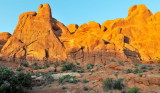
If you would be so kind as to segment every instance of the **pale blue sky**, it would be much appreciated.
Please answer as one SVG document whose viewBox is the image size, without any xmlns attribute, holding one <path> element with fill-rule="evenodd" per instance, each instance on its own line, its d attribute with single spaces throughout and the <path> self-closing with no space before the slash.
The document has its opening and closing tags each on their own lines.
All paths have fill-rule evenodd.
<svg viewBox="0 0 160 93">
<path fill-rule="evenodd" d="M 119 18 L 124 18 L 127 16 L 128 8 L 136 4 L 144 4 L 154 13 L 158 11 L 160 11 L 160 0 L 0 0 L 0 32 L 8 32 L 12 33 L 14 30 L 17 24 L 18 20 L 18 16 L 22 13 L 29 11 L 37 11 L 39 4 L 49 3 L 52 9 L 52 16 L 66 25 L 71 24 L 76 24 L 81 25 L 82 23 L 86 23 L 89 21 L 95 21 L 100 23 L 101 25 L 104 21 Z"/>
</svg>

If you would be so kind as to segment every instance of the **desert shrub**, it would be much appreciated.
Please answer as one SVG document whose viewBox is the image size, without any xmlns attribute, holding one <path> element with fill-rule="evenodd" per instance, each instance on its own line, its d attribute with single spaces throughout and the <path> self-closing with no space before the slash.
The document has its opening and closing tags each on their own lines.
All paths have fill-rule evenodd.
<svg viewBox="0 0 160 93">
<path fill-rule="evenodd" d="M 112 58 L 112 59 L 109 60 L 112 62 L 116 62 L 116 60 Z"/>
<path fill-rule="evenodd" d="M 73 63 L 65 63 L 67 64 L 63 64 L 62 67 L 62 71 L 64 71 L 76 69 L 76 65 Z"/>
<path fill-rule="evenodd" d="M 140 68 L 143 69 L 147 69 L 148 67 L 148 65 L 141 65 Z"/>
<path fill-rule="evenodd" d="M 43 65 L 42 68 L 43 69 L 51 67 L 50 66 L 50 64 L 49 63 L 45 63 L 44 67 Z"/>
<path fill-rule="evenodd" d="M 67 76 L 64 76 L 58 79 L 60 80 L 58 80 L 60 84 L 61 82 L 62 84 L 66 82 L 70 83 L 74 83 L 75 84 L 79 82 L 79 80 L 75 77 L 69 75 L 65 75 Z"/>
<path fill-rule="evenodd" d="M 57 61 L 53 63 L 54 67 L 56 68 L 60 65 L 58 61 Z"/>
<path fill-rule="evenodd" d="M 134 74 L 142 73 L 144 71 L 142 69 L 138 68 L 134 70 L 133 71 Z"/>
<path fill-rule="evenodd" d="M 85 70 L 84 69 L 80 69 L 76 71 L 79 73 L 84 73 Z"/>
<path fill-rule="evenodd" d="M 148 70 L 153 70 L 155 66 L 156 65 L 148 65 L 148 69 L 147 67 Z"/>
<path fill-rule="evenodd" d="M 19 72 L 23 70 L 23 68 L 19 67 L 15 70 L 18 71 L 19 71 Z"/>
<path fill-rule="evenodd" d="M 36 63 L 32 64 L 32 66 L 33 66 L 35 70 L 41 69 L 45 69 L 50 67 L 50 63 L 45 63 L 44 66 L 41 66 Z"/>
<path fill-rule="evenodd" d="M 134 62 L 134 66 L 140 66 L 141 64 L 137 62 Z"/>
<path fill-rule="evenodd" d="M 89 93 L 97 93 L 93 90 L 90 90 Z"/>
<path fill-rule="evenodd" d="M 119 65 L 124 66 L 124 63 L 120 61 L 121 62 L 118 62 Z"/>
<path fill-rule="evenodd" d="M 76 65 L 80 65 L 81 64 L 77 62 Z"/>
<path fill-rule="evenodd" d="M 27 74 L 23 72 L 20 72 L 16 74 L 18 80 L 21 85 L 25 87 L 30 87 L 32 82 L 31 76 L 28 72 Z"/>
<path fill-rule="evenodd" d="M 83 89 L 84 91 L 88 91 L 89 89 L 89 88 L 85 86 L 84 88 L 83 86 Z"/>
<path fill-rule="evenodd" d="M 122 79 L 115 80 L 111 78 L 107 78 L 103 83 L 103 86 L 102 84 L 104 91 L 106 91 L 114 89 L 122 90 L 124 86 L 123 81 Z"/>
<path fill-rule="evenodd" d="M 117 79 L 119 80 L 115 80 L 113 86 L 114 89 L 122 90 L 124 86 L 123 81 L 122 83 L 123 79 Z"/>
<path fill-rule="evenodd" d="M 26 67 L 28 67 L 29 66 L 27 62 L 23 62 L 19 65 Z"/>
<path fill-rule="evenodd" d="M 103 89 L 106 91 L 113 89 L 113 85 L 114 81 L 112 78 L 107 78 L 103 83 Z"/>
<path fill-rule="evenodd" d="M 124 70 L 123 69 L 123 73 L 128 74 L 128 73 L 132 73 L 133 70 L 129 68 Z"/>
<path fill-rule="evenodd" d="M 34 67 L 35 70 L 42 69 L 42 67 L 38 65 Z"/>
<path fill-rule="evenodd" d="M 139 73 L 138 76 L 141 77 L 144 75 L 141 73 Z"/>
<path fill-rule="evenodd" d="M 0 93 L 24 93 L 24 87 L 31 87 L 31 75 L 26 73 L 21 72 L 17 73 L 14 73 L 12 70 L 12 69 L 1 67 L 0 68 Z"/>
<path fill-rule="evenodd" d="M 87 64 L 86 68 L 87 66 L 87 69 L 91 69 L 95 66 L 92 64 Z"/>
<path fill-rule="evenodd" d="M 52 84 L 50 83 L 54 81 L 53 75 L 52 77 L 52 73 L 46 73 L 44 74 L 43 75 L 44 80 L 45 78 L 45 82 L 46 86 L 48 84 Z"/>
<path fill-rule="evenodd" d="M 54 77 L 52 75 L 56 73 L 56 72 L 51 71 L 51 72 L 44 73 L 38 72 L 40 73 L 35 73 L 31 74 L 37 77 L 40 77 L 42 79 L 38 82 L 36 82 L 35 81 L 34 86 L 45 86 L 52 83 L 54 81 Z"/>
<path fill-rule="evenodd" d="M 84 83 L 87 83 L 91 80 L 86 79 L 83 80 Z"/>
<path fill-rule="evenodd" d="M 135 87 L 130 89 L 126 92 L 129 93 L 141 93 L 139 90 L 139 88 Z"/>
</svg>

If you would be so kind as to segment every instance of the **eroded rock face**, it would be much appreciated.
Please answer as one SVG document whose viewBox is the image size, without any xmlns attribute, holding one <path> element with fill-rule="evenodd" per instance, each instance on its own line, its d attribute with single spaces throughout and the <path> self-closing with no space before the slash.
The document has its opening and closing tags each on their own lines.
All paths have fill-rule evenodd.
<svg viewBox="0 0 160 93">
<path fill-rule="evenodd" d="M 114 43 L 119 49 L 123 49 L 123 50 L 128 57 L 128 58 L 132 58 L 135 57 L 139 59 L 137 60 L 153 60 L 159 57 L 160 48 L 156 45 L 159 45 L 160 44 L 159 40 L 160 38 L 158 34 L 160 33 L 159 30 L 159 13 L 157 13 L 153 15 L 149 9 L 144 5 L 135 5 L 129 9 L 128 17 L 127 17 L 124 19 L 118 19 L 107 21 L 102 24 L 102 27 L 106 27 L 108 29 L 104 34 L 102 38 L 103 39 L 110 42 Z M 124 37 L 122 37 L 123 43 L 122 41 L 120 46 L 120 41 L 115 40 L 121 35 Z"/>
<path fill-rule="evenodd" d="M 127 17 L 123 19 L 121 18 L 113 20 L 108 20 L 101 25 L 101 26 L 97 23 L 92 21 L 87 24 L 83 24 L 76 29 L 76 32 L 69 37 L 67 43 L 65 43 L 69 56 L 75 57 L 73 58 L 76 62 L 77 60 L 75 59 L 81 59 L 81 61 L 84 61 L 99 62 L 107 60 L 107 56 L 108 57 L 120 58 L 124 60 L 137 62 L 138 61 L 144 60 L 146 61 L 155 60 L 159 57 L 160 53 L 160 48 L 158 45 L 160 44 L 159 40 L 160 38 L 158 34 L 160 34 L 159 30 L 160 22 L 160 14 L 159 12 L 153 15 L 151 11 L 144 5 L 134 5 L 129 9 L 128 13 L 128 17 Z M 82 48 L 83 46 L 83 50 L 82 52 Z M 88 60 L 91 59 L 93 60 Z"/>
<path fill-rule="evenodd" d="M 78 25 L 76 24 L 71 24 L 67 26 L 67 27 L 70 32 L 71 33 L 75 33 L 78 28 Z"/>
<path fill-rule="evenodd" d="M 153 15 L 151 11 L 144 5 L 135 5 L 130 8 L 128 12 L 128 17 L 123 19 L 121 18 L 113 20 L 106 20 L 101 26 L 98 22 L 91 21 L 86 24 L 83 24 L 79 26 L 75 24 L 68 25 L 67 27 L 60 22 L 53 18 L 52 17 L 51 9 L 48 4 L 44 4 L 39 6 L 38 13 L 34 12 L 27 12 L 19 16 L 19 22 L 16 28 L 12 37 L 8 41 L 2 49 L 2 53 L 7 57 L 28 59 L 49 60 L 59 59 L 60 60 L 64 59 L 67 61 L 73 62 L 92 63 L 104 63 L 114 58 L 117 60 L 127 61 L 131 61 L 135 62 L 143 60 L 148 61 L 155 60 L 159 57 L 160 59 L 160 47 L 157 45 L 160 45 L 159 38 L 160 40 L 160 11 Z"/>
<path fill-rule="evenodd" d="M 64 53 L 65 49 L 62 43 L 58 37 L 58 34 L 55 34 L 56 30 L 58 32 L 64 32 L 60 29 L 62 29 L 62 27 L 59 27 L 63 24 L 52 18 L 50 6 L 47 4 L 43 4 L 45 5 L 40 5 L 38 9 L 38 13 L 34 12 L 28 12 L 24 13 L 19 16 L 19 21 L 17 26 L 13 34 L 10 39 L 9 39 L 5 45 L 2 50 L 2 54 L 6 57 L 15 58 L 25 59 L 40 60 L 48 60 L 61 59 L 65 58 L 65 54 Z"/>
<path fill-rule="evenodd" d="M 2 48 L 9 38 L 10 38 L 11 34 L 7 32 L 4 32 L 0 33 L 0 52 Z"/>
</svg>

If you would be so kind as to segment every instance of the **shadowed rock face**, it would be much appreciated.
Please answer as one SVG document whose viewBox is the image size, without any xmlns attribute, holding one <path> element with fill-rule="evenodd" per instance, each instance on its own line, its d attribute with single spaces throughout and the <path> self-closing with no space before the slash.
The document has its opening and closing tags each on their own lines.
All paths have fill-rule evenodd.
<svg viewBox="0 0 160 93">
<path fill-rule="evenodd" d="M 48 60 L 62 60 L 73 61 L 78 62 L 103 63 L 111 59 L 111 58 L 115 58 L 119 60 L 128 61 L 135 61 L 146 60 L 144 61 L 154 60 L 158 57 L 160 57 L 160 41 L 159 43 L 160 38 L 159 33 L 160 35 L 160 11 L 153 15 L 149 9 L 144 5 L 135 5 L 130 8 L 128 12 L 128 17 L 123 19 L 121 18 L 113 20 L 106 20 L 101 26 L 98 22 L 91 21 L 86 24 L 83 24 L 79 26 L 75 24 L 68 25 L 67 27 L 60 22 L 53 18 L 50 7 L 47 3 L 43 5 L 40 5 L 38 9 L 38 13 L 34 12 L 27 12 L 20 15 L 18 24 L 13 34 L 4 46 L 2 50 L 2 54 L 6 57 L 27 59 Z"/>
<path fill-rule="evenodd" d="M 10 38 L 11 34 L 7 32 L 4 32 L 0 33 L 0 52 L 2 48 L 9 38 Z"/>
</svg>

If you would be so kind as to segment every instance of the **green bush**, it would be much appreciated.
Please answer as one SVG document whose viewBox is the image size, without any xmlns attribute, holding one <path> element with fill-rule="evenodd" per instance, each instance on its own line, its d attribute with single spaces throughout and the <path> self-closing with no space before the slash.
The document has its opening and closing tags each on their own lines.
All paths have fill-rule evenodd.
<svg viewBox="0 0 160 93">
<path fill-rule="evenodd" d="M 124 66 L 124 62 L 120 62 L 122 61 L 118 62 L 119 65 Z"/>
<path fill-rule="evenodd" d="M 135 74 L 142 73 L 144 71 L 142 69 L 138 68 L 134 70 L 133 73 Z"/>
<path fill-rule="evenodd" d="M 26 67 L 28 67 L 29 66 L 27 62 L 23 62 L 19 65 Z"/>
<path fill-rule="evenodd" d="M 139 88 L 135 87 L 130 89 L 126 92 L 129 93 L 141 93 L 139 90 Z"/>
<path fill-rule="evenodd" d="M 14 73 L 12 70 L 12 69 L 1 67 L 0 68 L 0 93 L 24 93 L 24 87 L 31 87 L 31 76 L 30 74 L 22 73 L 24 72 Z"/>
<path fill-rule="evenodd" d="M 35 70 L 41 69 L 45 69 L 50 67 L 50 64 L 49 63 L 45 63 L 45 65 L 43 66 L 41 66 L 36 63 L 32 64 L 32 66 L 33 66 Z"/>
<path fill-rule="evenodd" d="M 43 77 L 46 81 L 45 82 L 46 86 L 47 84 L 51 84 L 54 80 L 53 75 L 52 77 L 52 73 L 45 73 L 44 75 L 43 73 Z"/>
<path fill-rule="evenodd" d="M 83 81 L 84 83 L 88 83 L 90 81 L 88 79 L 84 79 Z"/>
<path fill-rule="evenodd" d="M 143 69 L 147 69 L 148 67 L 148 65 L 141 65 L 140 68 Z"/>
<path fill-rule="evenodd" d="M 111 78 L 107 78 L 103 83 L 103 89 L 106 91 L 113 89 L 114 80 Z"/>
<path fill-rule="evenodd" d="M 79 73 L 84 73 L 85 70 L 84 69 L 80 69 L 76 71 Z"/>
<path fill-rule="evenodd" d="M 19 67 L 15 70 L 18 71 L 19 71 L 19 72 L 23 70 L 23 68 Z"/>
<path fill-rule="evenodd" d="M 124 80 L 121 79 L 115 80 L 111 78 L 107 78 L 103 83 L 103 86 L 102 84 L 104 91 L 106 91 L 114 89 L 122 90 L 124 87 L 124 85 L 122 81 Z"/>
<path fill-rule="evenodd" d="M 115 80 L 114 83 L 113 88 L 115 89 L 122 90 L 124 86 L 123 82 L 122 84 L 122 79 L 117 79 L 119 80 Z"/>
<path fill-rule="evenodd" d="M 142 64 L 135 62 L 134 61 L 134 66 L 140 66 Z"/>
<path fill-rule="evenodd" d="M 87 67 L 87 69 L 91 69 L 95 66 L 92 64 L 88 64 Z"/>
<path fill-rule="evenodd" d="M 23 72 L 20 72 L 16 74 L 18 80 L 21 85 L 25 87 L 30 87 L 32 82 L 31 76 L 28 72 L 27 74 Z"/>
<path fill-rule="evenodd" d="M 60 70 L 64 71 L 76 69 L 76 65 L 73 63 L 67 63 L 62 65 L 62 69 Z"/>
<path fill-rule="evenodd" d="M 109 60 L 112 62 L 116 62 L 116 60 L 112 58 L 112 59 Z"/>
<path fill-rule="evenodd" d="M 42 68 L 43 69 L 51 67 L 50 66 L 50 64 L 49 63 L 45 63 L 44 67 L 43 65 Z"/>
<path fill-rule="evenodd" d="M 124 70 L 123 69 L 123 73 L 128 74 L 128 73 L 132 73 L 133 71 L 133 70 L 129 68 Z"/>
<path fill-rule="evenodd" d="M 84 88 L 83 86 L 83 89 L 84 91 L 88 91 L 89 89 L 89 88 L 85 86 Z"/>
<path fill-rule="evenodd" d="M 58 79 L 60 80 L 58 80 L 60 84 L 61 82 L 62 84 L 66 82 L 70 83 L 74 83 L 75 84 L 79 82 L 79 80 L 75 77 L 69 75 L 65 75 L 67 76 L 64 76 Z"/>
</svg>

